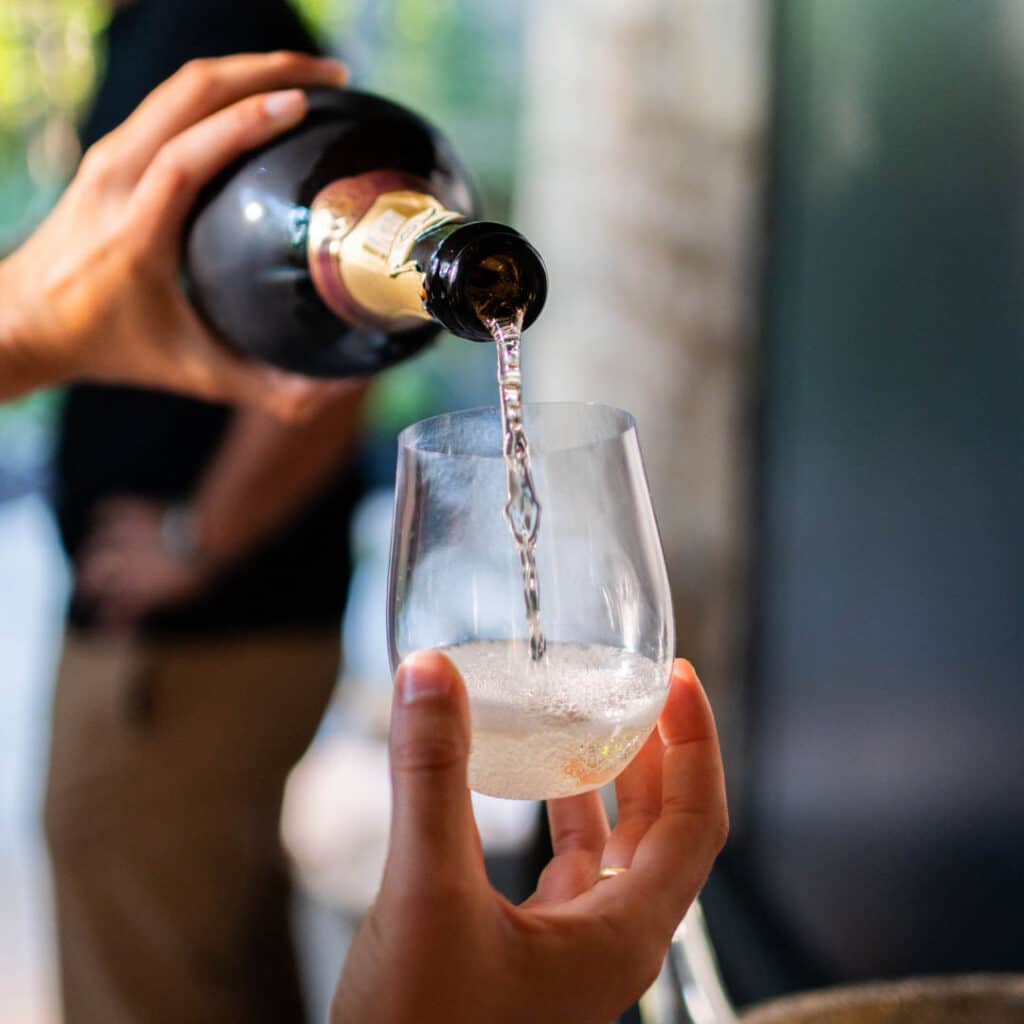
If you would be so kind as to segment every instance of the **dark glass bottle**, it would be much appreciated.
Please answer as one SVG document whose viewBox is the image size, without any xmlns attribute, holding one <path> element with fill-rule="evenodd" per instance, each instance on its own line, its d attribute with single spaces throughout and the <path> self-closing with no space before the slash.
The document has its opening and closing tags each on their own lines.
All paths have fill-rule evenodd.
<svg viewBox="0 0 1024 1024">
<path fill-rule="evenodd" d="M 540 256 L 522 236 L 507 226 L 473 220 L 476 206 L 472 188 L 448 142 L 419 116 L 389 101 L 353 90 L 310 89 L 309 112 L 300 126 L 240 160 L 211 183 L 198 204 L 186 238 L 185 267 L 189 295 L 200 312 L 220 335 L 255 358 L 313 376 L 370 375 L 421 350 L 442 327 L 471 340 L 491 340 L 485 320 L 523 310 L 527 327 L 537 316 L 546 298 L 546 276 Z"/>
</svg>

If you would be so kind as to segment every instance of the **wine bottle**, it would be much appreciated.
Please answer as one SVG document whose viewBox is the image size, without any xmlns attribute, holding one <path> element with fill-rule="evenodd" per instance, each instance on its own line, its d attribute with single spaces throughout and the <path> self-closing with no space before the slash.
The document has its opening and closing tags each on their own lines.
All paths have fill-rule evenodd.
<svg viewBox="0 0 1024 1024">
<path fill-rule="evenodd" d="M 309 376 L 370 375 L 419 351 L 443 328 L 470 340 L 492 340 L 488 322 L 523 310 L 526 326 L 538 316 L 546 295 L 546 273 L 538 252 L 513 228 L 475 219 L 477 206 L 470 182 L 447 140 L 416 114 L 387 100 L 354 90 L 310 89 L 308 114 L 300 126 L 237 161 L 207 187 L 191 219 L 185 245 L 185 282 L 195 307 L 217 332 L 248 355 Z"/>
</svg>

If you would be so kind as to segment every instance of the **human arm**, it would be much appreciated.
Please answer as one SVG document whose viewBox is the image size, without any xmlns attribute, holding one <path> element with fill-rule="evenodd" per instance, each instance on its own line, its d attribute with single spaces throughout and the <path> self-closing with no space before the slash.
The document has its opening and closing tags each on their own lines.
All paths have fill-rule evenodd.
<svg viewBox="0 0 1024 1024">
<path fill-rule="evenodd" d="M 167 547 L 166 504 L 127 496 L 108 499 L 96 507 L 92 530 L 78 558 L 77 592 L 94 604 L 98 620 L 111 627 L 131 628 L 149 613 L 201 594 L 216 578 L 288 523 L 356 455 L 367 383 L 354 381 L 300 423 L 284 423 L 255 409 L 237 412 L 225 438 L 204 473 L 188 505 L 188 518 L 197 550 L 181 553 Z"/>
<path fill-rule="evenodd" d="M 346 74 L 339 64 L 299 54 L 273 53 L 193 61 L 156 89 L 123 124 L 92 147 L 54 211 L 25 243 L 0 263 L 0 400 L 16 397 L 34 389 L 79 379 L 171 388 L 201 397 L 246 403 L 285 417 L 301 416 L 324 396 L 324 385 L 243 358 L 215 339 L 184 297 L 179 277 L 183 225 L 203 185 L 234 159 L 302 121 L 307 107 L 304 94 L 295 86 L 340 85 Z"/>
<path fill-rule="evenodd" d="M 369 384 L 352 381 L 347 389 L 303 423 L 286 425 L 256 411 L 240 411 L 228 435 L 203 478 L 192 503 L 203 557 L 216 565 L 232 563 L 277 530 L 321 488 L 326 480 L 353 460 L 360 438 L 364 406 Z"/>
<path fill-rule="evenodd" d="M 667 703 L 654 733 L 617 782 L 619 821 L 611 833 L 597 791 L 548 803 L 554 857 L 541 876 L 535 895 L 517 908 L 489 886 L 466 784 L 469 726 L 466 690 L 452 664 L 438 652 L 420 652 L 403 663 L 398 673 L 390 739 L 394 800 L 390 851 L 381 889 L 349 952 L 332 1008 L 332 1024 L 431 1024 L 456 1020 L 495 1024 L 607 1024 L 643 993 L 657 974 L 674 931 L 701 887 L 728 829 L 722 768 L 712 712 L 690 664 L 677 660 Z M 596 881 L 601 866 L 629 867 L 617 877 Z"/>
</svg>

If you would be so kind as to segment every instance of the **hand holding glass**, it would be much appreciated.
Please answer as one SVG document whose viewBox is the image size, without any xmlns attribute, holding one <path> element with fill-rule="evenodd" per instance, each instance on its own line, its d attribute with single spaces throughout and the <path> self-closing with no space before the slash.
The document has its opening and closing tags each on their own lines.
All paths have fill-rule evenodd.
<svg viewBox="0 0 1024 1024">
<path fill-rule="evenodd" d="M 495 796 L 530 799 L 562 797 L 597 788 L 615 777 L 635 755 L 653 728 L 666 697 L 674 649 L 673 621 L 667 575 L 632 416 L 604 405 L 559 404 L 524 406 L 533 477 L 542 508 L 537 554 L 541 622 L 548 646 L 539 662 L 530 658 L 520 562 L 505 516 L 506 481 L 500 417 L 497 409 L 475 409 L 441 416 L 410 426 L 400 436 L 389 594 L 389 642 L 392 667 L 414 649 L 443 649 L 459 669 L 469 692 L 473 735 L 468 778 L 472 789 Z"/>
</svg>

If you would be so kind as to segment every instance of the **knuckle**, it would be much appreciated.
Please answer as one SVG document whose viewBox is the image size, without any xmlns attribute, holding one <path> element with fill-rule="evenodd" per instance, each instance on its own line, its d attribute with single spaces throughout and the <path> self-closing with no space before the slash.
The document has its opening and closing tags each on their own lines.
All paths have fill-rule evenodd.
<svg viewBox="0 0 1024 1024">
<path fill-rule="evenodd" d="M 254 96 L 233 105 L 228 112 L 230 119 L 230 131 L 240 140 L 255 129 L 260 128 L 267 122 L 271 120 L 261 96 Z"/>
<path fill-rule="evenodd" d="M 158 257 L 153 247 L 149 236 L 144 233 L 138 234 L 130 229 L 122 246 L 123 258 L 123 272 L 126 282 L 131 286 L 141 288 L 151 288 L 157 286 L 159 275 Z"/>
<path fill-rule="evenodd" d="M 730 821 L 727 803 L 723 795 L 721 802 L 708 814 L 708 832 L 715 857 L 725 846 L 729 837 L 730 827 Z"/>
<path fill-rule="evenodd" d="M 664 936 L 660 928 L 648 927 L 643 933 L 634 936 L 628 961 L 622 966 L 629 978 L 629 985 L 632 992 L 646 992 L 655 982 L 662 969 L 669 942 Z"/>
<path fill-rule="evenodd" d="M 728 810 L 724 808 L 718 816 L 714 824 L 714 837 L 716 854 L 724 848 L 728 840 L 730 832 L 730 823 Z"/>
<path fill-rule="evenodd" d="M 628 822 L 638 835 L 643 836 L 656 823 L 661 814 L 661 806 L 653 807 L 647 800 L 635 800 L 623 799 L 618 802 L 618 818 L 620 822 Z"/>
<path fill-rule="evenodd" d="M 301 63 L 302 59 L 301 55 L 285 49 L 278 49 L 267 54 L 267 62 L 270 67 L 276 70 L 284 70 Z"/>
<path fill-rule="evenodd" d="M 280 395 L 269 391 L 254 396 L 259 399 L 260 404 L 277 420 L 287 425 L 300 424 L 308 418 L 302 403 L 288 395 Z"/>
<path fill-rule="evenodd" d="M 178 75 L 187 80 L 194 80 L 198 82 L 208 82 L 213 69 L 214 63 L 210 58 L 200 58 L 191 59 L 182 65 Z"/>
<path fill-rule="evenodd" d="M 667 943 L 649 941 L 646 948 L 642 949 L 636 967 L 636 974 L 637 980 L 633 991 L 646 992 L 654 985 L 662 969 L 667 948 Z"/>
<path fill-rule="evenodd" d="M 109 179 L 113 171 L 115 164 L 111 137 L 107 136 L 101 139 L 88 148 L 82 158 L 80 168 L 80 174 L 94 183 L 98 183 Z"/>
<path fill-rule="evenodd" d="M 316 410 L 316 398 L 310 391 L 302 392 L 293 389 L 292 393 L 275 394 L 268 395 L 264 390 L 263 395 L 273 412 L 282 420 L 287 423 L 296 424 L 306 422 L 312 417 Z"/>
<path fill-rule="evenodd" d="M 175 77 L 182 88 L 196 100 L 210 90 L 215 83 L 216 78 L 213 61 L 208 58 L 194 58 L 183 65 Z"/>
<path fill-rule="evenodd" d="M 235 102 L 217 114 L 217 129 L 221 145 L 233 147 L 237 149 L 247 146 L 253 136 L 259 134 L 270 119 L 261 96 L 254 96 Z"/>
<path fill-rule="evenodd" d="M 168 194 L 172 194 L 188 184 L 188 174 L 183 164 L 178 150 L 173 141 L 163 144 L 154 157 L 150 169 L 151 173 L 155 176 L 161 188 Z"/>
<path fill-rule="evenodd" d="M 461 744 L 453 738 L 435 735 L 400 741 L 393 748 L 392 755 L 393 763 L 397 771 L 404 773 L 428 773 L 448 771 L 460 763 L 463 753 Z"/>
</svg>

